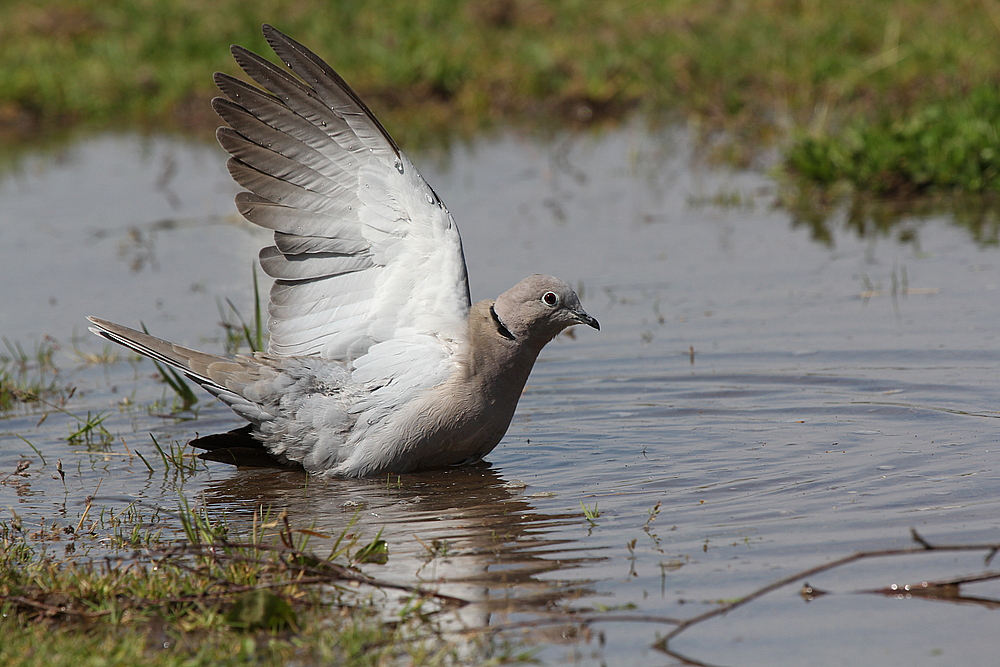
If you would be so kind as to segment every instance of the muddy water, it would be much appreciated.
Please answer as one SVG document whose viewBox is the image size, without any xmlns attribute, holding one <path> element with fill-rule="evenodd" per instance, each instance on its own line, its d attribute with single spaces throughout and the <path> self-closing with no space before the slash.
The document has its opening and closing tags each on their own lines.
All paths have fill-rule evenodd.
<svg viewBox="0 0 1000 667">
<path fill-rule="evenodd" d="M 149 433 L 163 446 L 239 424 L 229 411 L 206 398 L 183 421 L 168 416 L 171 398 L 147 361 L 88 366 L 81 354 L 103 349 L 84 334 L 83 315 L 96 314 L 210 351 L 221 349 L 217 300 L 229 298 L 246 314 L 250 311 L 250 260 L 266 239 L 231 215 L 232 186 L 219 150 L 169 140 L 105 137 L 78 144 L 60 155 L 31 158 L 0 184 L 0 333 L 30 352 L 44 334 L 59 340 L 57 382 L 78 387 L 67 407 L 75 416 L 102 413 L 114 441 L 66 442 L 80 422 L 65 414 L 15 410 L 0 420 L 0 504 L 30 525 L 78 525 L 87 495 L 106 510 L 86 517 L 108 525 L 129 506 L 150 526 L 171 534 L 179 493 L 241 527 L 259 506 L 288 511 L 293 522 L 335 535 L 355 518 L 368 536 L 382 529 L 391 551 L 387 564 L 366 566 L 372 576 L 427 585 L 472 601 L 453 623 L 496 626 L 542 618 L 556 610 L 592 610 L 607 614 L 689 617 L 795 572 L 859 551 L 911 546 L 911 527 L 933 543 L 1000 543 L 1000 254 L 946 217 L 906 220 L 906 232 L 860 237 L 835 215 L 826 241 L 772 206 L 775 186 L 761 174 L 697 170 L 683 134 L 629 128 L 594 137 L 574 136 L 542 141 L 506 136 L 412 158 L 452 210 L 463 232 L 474 298 L 493 296 L 531 272 L 553 273 L 574 284 L 603 329 L 560 337 L 543 352 L 506 438 L 483 467 L 375 481 L 317 481 L 292 473 L 239 472 L 213 463 L 182 471 L 161 461 Z M 988 604 L 877 597 L 857 591 L 981 572 L 983 552 L 869 560 L 808 578 L 808 584 L 832 592 L 807 604 L 798 594 L 801 580 L 677 636 L 670 649 L 700 663 L 733 665 L 992 664 L 997 611 Z M 511 636 L 539 646 L 539 658 L 549 664 L 676 664 L 652 645 L 670 626 L 635 621 L 596 623 L 588 631 L 549 625 Z M 1000 586 L 987 582 L 961 588 L 970 597 L 1000 599 Z M 22 475 L 5 477 L 23 458 L 33 463 Z M 588 522 L 580 503 L 600 512 Z"/>
</svg>

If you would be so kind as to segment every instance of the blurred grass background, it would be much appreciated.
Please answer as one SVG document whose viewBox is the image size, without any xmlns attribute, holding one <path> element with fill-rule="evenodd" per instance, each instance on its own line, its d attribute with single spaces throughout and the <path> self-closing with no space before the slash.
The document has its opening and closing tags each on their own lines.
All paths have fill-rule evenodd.
<svg viewBox="0 0 1000 667">
<path fill-rule="evenodd" d="M 1000 0 L 857 0 L 849 3 L 824 0 L 374 0 L 359 2 L 342 0 L 4 0 L 0 8 L 0 146 L 32 143 L 82 130 L 135 129 L 177 130 L 207 136 L 217 123 L 207 101 L 215 94 L 210 76 L 215 70 L 237 73 L 227 48 L 233 42 L 267 53 L 258 26 L 267 21 L 316 51 L 350 82 L 404 145 L 510 124 L 538 128 L 617 122 L 637 113 L 654 122 L 686 122 L 716 147 L 716 156 L 736 165 L 750 164 L 763 148 L 777 146 L 789 172 L 821 185 L 847 181 L 859 189 L 888 194 L 944 189 L 1000 189 L 1000 92 Z"/>
</svg>

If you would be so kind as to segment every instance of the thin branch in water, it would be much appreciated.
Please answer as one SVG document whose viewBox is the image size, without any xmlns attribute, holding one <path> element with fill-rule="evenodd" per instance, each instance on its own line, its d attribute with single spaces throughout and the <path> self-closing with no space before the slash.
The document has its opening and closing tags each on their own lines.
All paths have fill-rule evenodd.
<svg viewBox="0 0 1000 667">
<path fill-rule="evenodd" d="M 858 591 L 860 593 L 876 594 L 892 597 L 916 597 L 960 604 L 974 604 L 993 609 L 1000 609 L 1000 600 L 993 598 L 984 598 L 961 595 L 961 585 L 1000 579 L 1000 571 L 988 571 L 983 573 L 935 581 L 925 581 L 914 584 L 894 585 L 883 588 Z"/>
<path fill-rule="evenodd" d="M 891 549 L 863 551 L 803 570 L 775 581 L 731 602 L 721 605 L 701 614 L 685 619 L 639 614 L 594 613 L 567 611 L 553 613 L 544 617 L 491 627 L 488 632 L 492 634 L 570 623 L 582 626 L 605 622 L 650 623 L 675 626 L 668 634 L 654 644 L 654 648 L 688 665 L 699 667 L 712 667 L 707 663 L 685 656 L 670 649 L 669 642 L 690 627 L 727 613 L 780 588 L 814 575 L 865 559 L 943 552 L 988 551 L 984 561 L 987 565 L 1000 550 L 1000 544 L 974 544 L 934 545 L 921 536 L 915 529 L 911 529 L 911 537 L 920 546 Z M 950 601 L 979 604 L 991 608 L 1000 608 L 1000 600 L 966 597 L 957 594 L 959 585 L 1000 578 L 1000 572 L 990 571 L 983 573 L 934 582 L 926 582 L 905 587 L 910 595 Z M 808 600 L 817 598 L 828 593 L 804 583 L 799 593 Z M 897 595 L 902 591 L 892 588 L 859 592 Z"/>
<path fill-rule="evenodd" d="M 804 570 L 778 580 L 734 601 L 688 619 L 684 621 L 653 645 L 655 649 L 689 664 L 703 665 L 669 649 L 669 642 L 690 627 L 715 617 L 723 615 L 773 591 L 810 576 L 834 569 L 854 562 L 866 559 L 929 553 L 933 552 L 988 551 L 987 563 L 1000 547 L 995 544 L 933 545 L 920 535 L 916 530 L 911 528 L 911 538 L 921 546 L 915 547 L 867 551 L 861 551 L 825 564 Z"/>
</svg>

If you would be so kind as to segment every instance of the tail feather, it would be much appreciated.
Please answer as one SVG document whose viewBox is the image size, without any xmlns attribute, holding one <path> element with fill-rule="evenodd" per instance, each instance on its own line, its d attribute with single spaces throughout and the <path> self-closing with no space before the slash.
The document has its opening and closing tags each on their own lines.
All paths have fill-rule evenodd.
<svg viewBox="0 0 1000 667">
<path fill-rule="evenodd" d="M 214 394 L 218 392 L 234 392 L 238 394 L 250 378 L 248 364 L 221 356 L 201 352 L 175 344 L 127 327 L 94 317 L 87 318 L 94 326 L 89 328 L 94 333 L 108 340 L 129 348 L 138 353 L 180 370 L 185 376 L 202 386 Z"/>
<path fill-rule="evenodd" d="M 261 405 L 245 397 L 243 393 L 247 386 L 259 378 L 262 370 L 270 367 L 251 358 L 241 357 L 233 359 L 201 352 L 172 343 L 133 329 L 94 317 L 87 317 L 94 326 L 89 329 L 97 335 L 176 369 L 230 406 L 234 410 L 252 423 L 228 432 L 193 439 L 190 444 L 194 447 L 205 450 L 199 458 L 245 467 L 265 467 L 302 468 L 297 464 L 284 458 L 271 455 L 260 441 L 253 437 L 255 427 L 271 417 Z"/>
</svg>

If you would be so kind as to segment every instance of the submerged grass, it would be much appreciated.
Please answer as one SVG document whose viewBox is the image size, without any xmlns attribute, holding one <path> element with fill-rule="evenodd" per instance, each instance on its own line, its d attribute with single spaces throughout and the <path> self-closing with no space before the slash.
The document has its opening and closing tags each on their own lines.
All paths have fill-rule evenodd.
<svg viewBox="0 0 1000 667">
<path fill-rule="evenodd" d="M 182 500 L 173 524 L 181 523 L 184 539 L 167 540 L 161 535 L 162 517 L 145 516 L 134 503 L 118 514 L 110 541 L 116 548 L 103 558 L 57 557 L 55 546 L 62 542 L 95 540 L 82 516 L 78 526 L 26 528 L 17 517 L 0 523 L 0 661 L 6 666 L 95 664 L 92 656 L 102 655 L 102 664 L 184 665 L 268 665 L 305 664 L 377 665 L 403 663 L 419 665 L 462 664 L 467 660 L 517 661 L 518 655 L 501 643 L 473 642 L 474 652 L 459 659 L 457 644 L 440 636 L 432 614 L 413 601 L 436 597 L 416 589 L 400 591 L 412 601 L 396 619 L 388 619 L 357 592 L 359 586 L 378 589 L 386 585 L 359 572 L 345 555 L 359 543 L 357 535 L 341 535 L 328 559 L 306 550 L 313 531 L 292 528 L 285 517 L 258 513 L 248 535 L 238 535 L 225 523 Z M 470 642 L 463 641 L 462 651 L 470 650 Z"/>
<path fill-rule="evenodd" d="M 2 342 L 6 352 L 0 352 L 0 413 L 11 410 L 19 405 L 40 403 L 47 399 L 60 402 L 69 396 L 73 391 L 71 387 L 61 384 L 57 381 L 58 369 L 54 362 L 54 355 L 59 346 L 49 338 L 37 343 L 32 353 L 27 352 L 20 343 L 3 338 Z"/>
<path fill-rule="evenodd" d="M 266 52 L 258 25 L 269 21 L 317 51 L 344 75 L 408 146 L 435 132 L 464 133 L 499 122 L 588 123 L 641 110 L 658 119 L 676 113 L 704 131 L 727 130 L 719 155 L 745 164 L 761 145 L 775 140 L 789 146 L 789 171 L 816 182 L 845 179 L 871 192 L 944 188 L 994 188 L 996 159 L 989 153 L 1000 107 L 1000 3 L 993 0 L 887 2 L 878 0 L 845 3 L 828 0 L 676 0 L 672 2 L 517 0 L 382 0 L 360 3 L 313 0 L 226 0 L 207 4 L 187 1 L 11 0 L 0 7 L 0 138 L 38 137 L 39 131 L 86 124 L 101 127 L 173 127 L 206 132 L 218 123 L 206 100 L 214 94 L 211 71 L 236 72 L 226 47 L 233 42 Z M 942 112 L 958 108 L 959 119 Z"/>
</svg>

